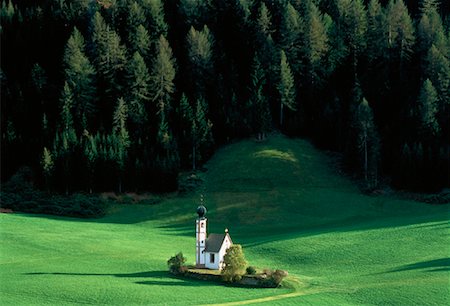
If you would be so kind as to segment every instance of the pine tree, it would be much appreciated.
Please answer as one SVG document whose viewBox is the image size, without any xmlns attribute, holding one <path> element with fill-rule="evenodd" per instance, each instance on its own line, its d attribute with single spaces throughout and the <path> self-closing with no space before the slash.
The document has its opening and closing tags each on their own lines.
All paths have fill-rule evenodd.
<svg viewBox="0 0 450 306">
<path fill-rule="evenodd" d="M 422 15 L 418 24 L 417 28 L 418 48 L 422 55 L 425 55 L 433 43 L 444 55 L 446 51 L 446 41 L 445 32 L 442 20 L 438 12 L 437 7 L 435 1 L 427 0 L 422 3 L 421 9 Z"/>
<path fill-rule="evenodd" d="M 328 23 L 332 21 L 326 20 L 330 17 L 322 15 L 317 7 L 313 2 L 308 2 L 306 13 L 305 24 L 304 45 L 303 49 L 307 59 L 308 65 L 308 72 L 311 85 L 320 80 L 320 71 L 324 69 L 324 59 L 329 49 L 329 44 L 327 31 Z"/>
<path fill-rule="evenodd" d="M 95 71 L 88 58 L 84 53 L 85 46 L 83 37 L 76 27 L 73 32 L 67 43 L 64 55 L 64 61 L 66 81 L 70 87 L 73 97 L 73 107 L 75 108 L 76 122 L 81 123 L 80 129 L 87 129 L 87 121 L 93 118 L 95 111 L 96 88 L 95 87 Z"/>
<path fill-rule="evenodd" d="M 300 15 L 294 7 L 288 2 L 284 10 L 280 26 L 280 46 L 284 51 L 290 63 L 295 63 L 292 68 L 296 74 L 300 67 L 299 54 L 302 47 L 301 44 L 301 38 L 303 34 L 304 28 L 304 22 Z"/>
<path fill-rule="evenodd" d="M 72 91 L 68 83 L 69 82 L 65 82 L 61 96 L 60 100 L 62 105 L 61 111 L 61 115 L 62 129 L 65 131 L 72 129 L 73 125 L 72 109 L 73 107 L 73 96 Z"/>
<path fill-rule="evenodd" d="M 111 28 L 105 24 L 101 15 L 96 13 L 94 17 L 94 26 L 93 39 L 95 54 L 95 61 L 104 94 L 104 99 L 110 103 L 115 100 L 122 90 L 122 80 L 126 62 L 126 49 L 121 43 L 119 35 Z"/>
<path fill-rule="evenodd" d="M 273 30 L 270 12 L 264 2 L 261 2 L 258 11 L 257 19 L 255 23 L 255 31 L 256 35 L 255 44 L 260 47 L 259 55 L 261 60 L 260 61 L 266 73 L 268 92 L 274 92 L 278 78 L 279 70 L 278 72 L 279 64 L 279 54 L 271 35 L 274 31 Z M 269 95 L 270 98 L 273 95 Z"/>
<path fill-rule="evenodd" d="M 53 158 L 51 153 L 45 146 L 44 148 L 41 159 L 41 164 L 45 179 L 47 189 L 48 191 L 50 186 L 49 181 L 53 171 L 54 165 Z"/>
<path fill-rule="evenodd" d="M 34 88 L 35 88 L 38 94 L 42 95 L 44 88 L 47 84 L 48 83 L 48 79 L 45 70 L 37 63 L 35 64 L 34 64 L 32 69 L 31 72 L 31 76 Z"/>
<path fill-rule="evenodd" d="M 249 87 L 250 93 L 252 110 L 250 111 L 253 113 L 252 120 L 252 124 L 257 135 L 258 140 L 265 140 L 265 134 L 270 130 L 271 126 L 271 117 L 269 105 L 268 100 L 265 95 L 264 90 L 266 79 L 264 71 L 258 58 L 258 54 L 255 54 L 252 67 L 253 72 L 251 79 L 252 82 L 250 88 Z"/>
<path fill-rule="evenodd" d="M 122 176 L 125 170 L 125 166 L 126 162 L 128 148 L 130 145 L 130 141 L 128 131 L 126 126 L 126 122 L 128 117 L 128 109 L 124 99 L 123 98 L 119 98 L 116 106 L 113 118 L 114 153 L 113 154 L 114 158 L 113 158 L 118 168 L 119 175 L 118 190 L 120 194 L 122 191 Z"/>
<path fill-rule="evenodd" d="M 196 162 L 202 160 L 202 148 L 207 148 L 211 145 L 213 141 L 212 134 L 212 125 L 211 121 L 207 117 L 207 105 L 204 99 L 201 98 L 197 100 L 195 116 L 195 120 L 193 120 L 192 125 L 193 152 L 192 154 L 193 164 L 193 170 L 197 169 L 196 168 Z"/>
<path fill-rule="evenodd" d="M 343 35 L 343 40 L 351 58 L 353 66 L 353 71 L 356 78 L 356 70 L 360 54 L 365 50 L 366 46 L 367 16 L 362 0 L 340 0 L 338 3 L 338 8 L 340 16 L 338 22 L 341 29 L 339 34 Z"/>
<path fill-rule="evenodd" d="M 189 139 L 191 143 L 191 152 L 190 156 L 192 163 L 192 170 L 196 171 L 197 163 L 202 160 L 202 149 L 204 148 L 208 149 L 213 143 L 212 130 L 212 123 L 207 117 L 207 105 L 203 98 L 198 99 L 194 109 L 190 104 L 187 96 L 183 93 L 180 103 L 180 111 L 183 127 L 182 135 L 184 139 Z"/>
<path fill-rule="evenodd" d="M 181 120 L 181 136 L 182 136 L 180 140 L 181 142 L 185 141 L 190 138 L 192 130 L 192 123 L 195 118 L 193 109 L 189 102 L 187 96 L 183 93 L 180 100 L 179 112 L 179 116 Z"/>
<path fill-rule="evenodd" d="M 97 11 L 92 18 L 90 27 L 92 32 L 91 37 L 91 41 L 92 45 L 90 47 L 90 53 L 94 60 L 95 65 L 98 67 L 98 63 L 100 50 L 100 46 L 105 45 L 105 42 L 107 27 L 106 23 L 102 15 Z"/>
<path fill-rule="evenodd" d="M 197 28 L 203 25 L 208 23 L 208 18 L 210 18 L 213 12 L 212 7 L 212 0 L 180 0 L 179 7 L 180 12 L 185 21 L 186 24 L 193 26 Z"/>
<path fill-rule="evenodd" d="M 428 78 L 423 84 L 418 98 L 420 123 L 422 136 L 426 139 L 427 138 L 436 136 L 439 133 L 440 129 L 436 116 L 438 111 L 437 104 L 438 106 L 438 95 L 436 90 L 431 81 Z"/>
<path fill-rule="evenodd" d="M 126 27 L 128 35 L 128 42 L 129 46 L 133 46 L 133 44 L 139 25 L 143 25 L 146 24 L 146 18 L 145 13 L 141 6 L 135 1 L 131 1 L 128 6 L 127 25 Z"/>
<path fill-rule="evenodd" d="M 61 97 L 61 121 L 60 131 L 56 135 L 54 142 L 54 148 L 55 154 L 58 158 L 62 160 L 63 164 L 63 170 L 65 178 L 65 192 L 67 196 L 69 194 L 70 168 L 70 161 L 75 150 L 77 143 L 77 136 L 73 124 L 72 110 L 73 106 L 73 95 L 71 91 L 70 87 L 66 81 L 63 89 Z"/>
<path fill-rule="evenodd" d="M 190 78 L 193 84 L 193 93 L 198 97 L 205 97 L 206 93 L 206 85 L 212 77 L 213 65 L 213 59 L 212 48 L 214 41 L 206 24 L 200 32 L 191 27 L 187 35 L 187 41 L 189 50 L 188 52 L 191 68 L 190 70 L 192 74 Z"/>
<path fill-rule="evenodd" d="M 136 32 L 131 42 L 131 46 L 130 51 L 135 52 L 139 52 L 144 59 L 148 59 L 148 58 L 150 54 L 150 36 L 148 32 L 143 25 L 139 25 L 136 30 Z"/>
<path fill-rule="evenodd" d="M 379 157 L 379 142 L 378 137 L 374 123 L 373 114 L 371 109 L 366 99 L 364 97 L 356 111 L 356 122 L 359 150 L 363 152 L 364 177 L 368 188 L 374 188 L 377 184 L 378 161 Z"/>
<path fill-rule="evenodd" d="M 127 72 L 128 86 L 129 112 L 131 121 L 135 124 L 140 125 L 144 123 L 147 119 L 146 108 L 146 102 L 151 99 L 149 84 L 150 82 L 150 75 L 143 59 L 139 52 L 135 52 L 128 66 Z"/>
<path fill-rule="evenodd" d="M 11 23 L 15 15 L 15 8 L 12 1 L 10 0 L 8 2 L 6 1 L 2 1 L 2 3 L 0 11 L 0 17 L 3 22 Z"/>
<path fill-rule="evenodd" d="M 429 78 L 437 91 L 441 113 L 448 118 L 448 113 L 445 115 L 446 111 L 450 105 L 450 59 L 441 52 L 433 44 L 429 50 L 427 55 L 425 59 L 426 67 L 424 73 L 426 78 Z"/>
<path fill-rule="evenodd" d="M 294 78 L 289 65 L 285 52 L 282 49 L 281 53 L 280 74 L 280 80 L 278 85 L 278 89 L 280 96 L 280 126 L 283 126 L 283 121 L 284 117 L 283 110 L 285 106 L 292 110 L 296 111 L 295 99 L 295 95 Z"/>
<path fill-rule="evenodd" d="M 379 59 L 383 58 L 386 51 L 386 40 L 384 28 L 386 23 L 386 19 L 383 8 L 378 0 L 370 0 L 367 13 L 368 17 L 367 40 L 367 54 L 368 60 L 372 63 Z"/>
<path fill-rule="evenodd" d="M 167 40 L 161 35 L 158 45 L 158 51 L 154 60 L 150 78 L 151 82 L 151 98 L 157 105 L 157 112 L 164 116 L 168 113 L 171 107 L 170 102 L 175 89 L 174 80 L 176 71 L 175 70 L 175 61 L 172 55 L 172 51 Z"/>
<path fill-rule="evenodd" d="M 149 32 L 151 36 L 151 40 L 156 48 L 158 40 L 161 35 L 166 37 L 168 32 L 168 26 L 165 21 L 164 10 L 163 4 L 161 0 L 142 0 L 143 6 L 146 12 L 148 22 L 148 26 Z"/>
<path fill-rule="evenodd" d="M 402 0 L 390 0 L 386 9 L 387 31 L 387 44 L 391 54 L 394 56 L 394 59 L 399 59 L 401 66 L 404 60 L 409 60 L 413 51 L 413 47 L 415 42 L 414 29 L 412 20 L 408 13 L 407 8 Z"/>
<path fill-rule="evenodd" d="M 263 1 L 261 1 L 261 2 L 258 13 L 258 17 L 256 23 L 256 31 L 257 35 L 262 36 L 264 41 L 266 37 L 272 34 L 273 32 L 271 19 L 272 19 L 271 15 L 269 10 Z"/>
<path fill-rule="evenodd" d="M 93 184 L 95 168 L 96 163 L 99 158 L 99 154 L 97 144 L 97 139 L 99 139 L 95 136 L 89 135 L 89 133 L 85 133 L 86 138 L 84 144 L 84 154 L 87 164 L 88 171 L 89 175 L 88 179 L 89 189 L 89 193 L 91 193 L 92 195 L 93 190 L 92 188 Z"/>
<path fill-rule="evenodd" d="M 436 10 L 437 12 L 439 0 L 421 0 L 420 11 L 422 15 L 422 16 L 428 13 L 433 10 Z"/>
</svg>

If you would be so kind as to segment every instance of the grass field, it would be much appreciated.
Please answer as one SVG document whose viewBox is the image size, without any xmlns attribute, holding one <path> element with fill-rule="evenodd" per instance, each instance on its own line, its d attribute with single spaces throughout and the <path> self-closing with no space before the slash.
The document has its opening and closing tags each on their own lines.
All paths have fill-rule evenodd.
<svg viewBox="0 0 450 306">
<path fill-rule="evenodd" d="M 388 196 L 369 197 L 361 194 L 350 181 L 334 172 L 328 158 L 305 141 L 275 135 L 263 143 L 247 140 L 222 148 L 207 164 L 208 171 L 204 175 L 205 183 L 196 194 L 180 197 L 171 197 L 156 205 L 116 205 L 103 219 L 89 220 L 18 214 L 0 214 L 0 305 L 46 304 L 59 305 L 82 304 L 150 304 L 183 305 L 214 304 L 238 305 L 252 303 L 265 305 L 450 305 L 450 211 L 448 205 L 436 206 L 401 200 Z M 200 192 L 205 193 L 209 232 L 221 232 L 227 227 L 234 242 L 242 244 L 248 261 L 254 266 L 286 269 L 298 282 L 293 288 L 271 289 L 252 289 L 223 286 L 212 283 L 173 278 L 167 274 L 166 259 L 182 250 L 190 263 L 195 261 L 195 214 Z"/>
</svg>

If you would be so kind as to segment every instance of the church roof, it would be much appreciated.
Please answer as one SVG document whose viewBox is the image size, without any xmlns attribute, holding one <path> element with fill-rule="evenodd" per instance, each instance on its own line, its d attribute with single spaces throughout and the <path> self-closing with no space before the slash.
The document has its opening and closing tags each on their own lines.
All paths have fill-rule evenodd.
<svg viewBox="0 0 450 306">
<path fill-rule="evenodd" d="M 226 236 L 228 236 L 231 242 L 231 238 L 230 238 L 228 233 L 223 233 L 225 234 L 209 234 L 207 239 L 206 241 L 205 252 L 212 252 L 216 253 L 219 252 L 222 245 Z"/>
</svg>

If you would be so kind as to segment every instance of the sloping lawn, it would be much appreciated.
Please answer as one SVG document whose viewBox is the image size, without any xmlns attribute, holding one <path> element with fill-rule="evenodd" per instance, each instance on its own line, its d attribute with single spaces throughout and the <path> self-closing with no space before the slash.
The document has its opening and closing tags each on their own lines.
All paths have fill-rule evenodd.
<svg viewBox="0 0 450 306">
<path fill-rule="evenodd" d="M 197 194 L 168 198 L 158 205 L 115 205 L 106 217 L 96 220 L 83 220 L 19 214 L 0 214 L 0 305 L 47 304 L 145 304 L 190 305 L 236 302 L 240 304 L 250 302 L 271 305 L 303 304 L 322 305 L 448 305 L 450 301 L 450 213 L 448 205 L 436 206 L 401 200 L 388 196 L 369 197 L 361 194 L 351 182 L 334 171 L 327 157 L 312 147 L 307 141 L 276 135 L 261 143 L 247 140 L 222 148 L 207 165 L 208 171 L 203 174 L 205 182 Z M 295 288 L 265 289 L 238 288 L 191 280 L 174 278 L 167 274 L 167 258 L 182 250 L 190 264 L 195 261 L 195 210 L 199 202 L 199 193 L 204 194 L 208 212 L 208 232 L 221 232 L 227 227 L 234 242 L 242 244 L 250 265 L 284 269 L 301 282 Z"/>
</svg>

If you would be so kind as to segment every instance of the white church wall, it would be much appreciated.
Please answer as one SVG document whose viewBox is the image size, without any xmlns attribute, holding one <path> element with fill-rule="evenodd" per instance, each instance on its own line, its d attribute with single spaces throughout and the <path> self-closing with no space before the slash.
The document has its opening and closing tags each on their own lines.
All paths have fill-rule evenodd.
<svg viewBox="0 0 450 306">
<path fill-rule="evenodd" d="M 219 256 L 218 256 L 220 260 L 219 261 L 217 267 L 217 269 L 220 269 L 220 271 L 223 267 L 223 259 L 227 249 L 231 246 L 231 242 L 228 236 L 228 234 L 225 238 L 220 250 L 219 251 Z"/>
<path fill-rule="evenodd" d="M 204 258 L 206 263 L 205 262 L 205 267 L 209 269 L 219 270 L 219 264 L 220 258 L 219 253 L 209 252 L 205 252 L 205 254 Z M 212 253 L 214 256 L 214 261 L 212 262 L 210 261 Z"/>
</svg>

